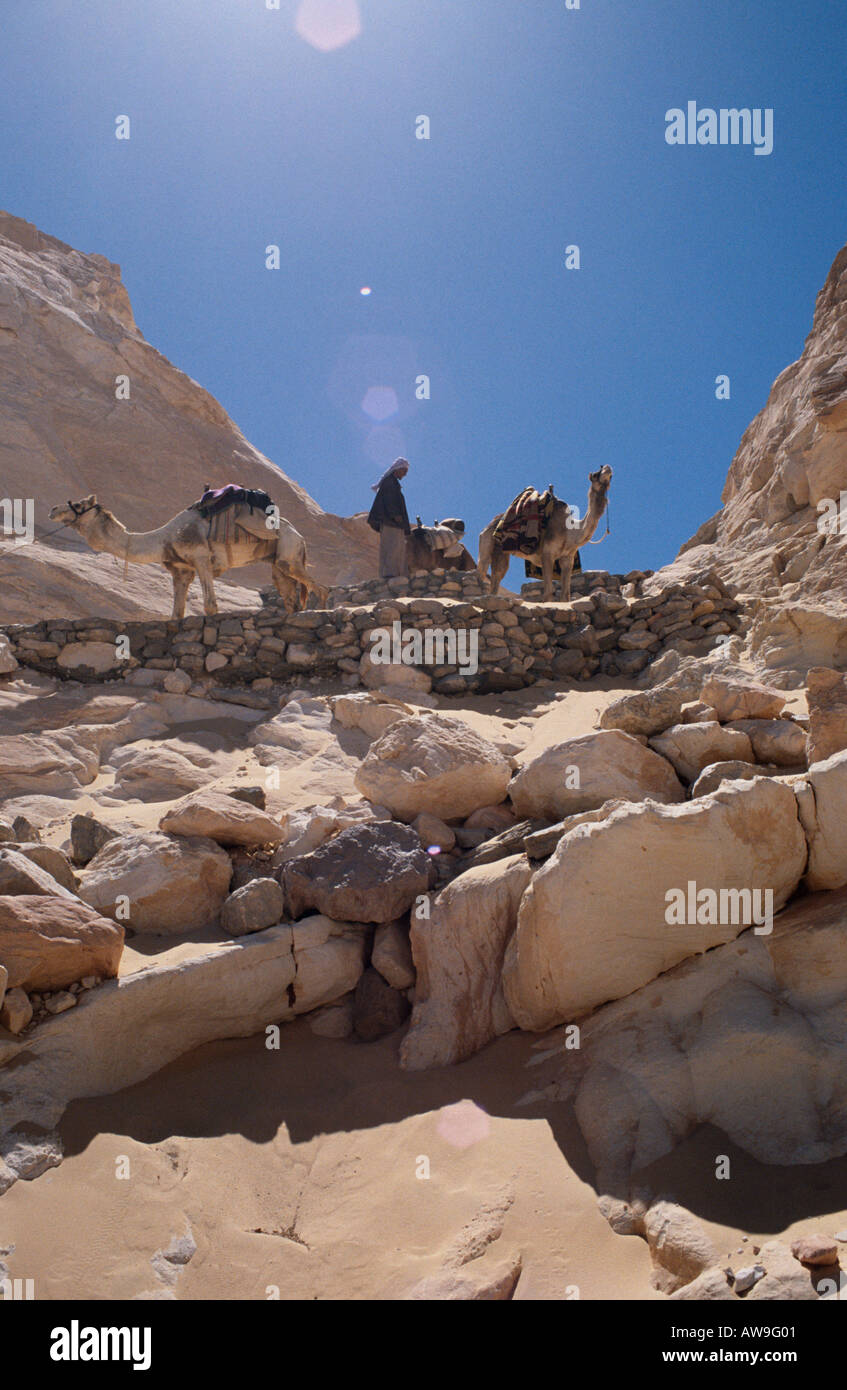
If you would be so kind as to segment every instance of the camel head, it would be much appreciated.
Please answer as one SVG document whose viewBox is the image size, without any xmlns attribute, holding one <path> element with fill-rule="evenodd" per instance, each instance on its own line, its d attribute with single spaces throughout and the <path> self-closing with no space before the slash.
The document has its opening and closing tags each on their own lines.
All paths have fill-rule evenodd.
<svg viewBox="0 0 847 1390">
<path fill-rule="evenodd" d="M 49 519 L 53 520 L 68 526 L 77 526 L 82 517 L 93 511 L 101 511 L 96 495 L 92 494 L 78 502 L 68 501 L 66 505 L 54 506 L 49 513 Z"/>
<path fill-rule="evenodd" d="M 605 465 L 598 470 L 589 474 L 589 481 L 591 486 L 592 492 L 596 491 L 604 495 L 608 490 L 613 474 L 610 466 Z"/>
</svg>

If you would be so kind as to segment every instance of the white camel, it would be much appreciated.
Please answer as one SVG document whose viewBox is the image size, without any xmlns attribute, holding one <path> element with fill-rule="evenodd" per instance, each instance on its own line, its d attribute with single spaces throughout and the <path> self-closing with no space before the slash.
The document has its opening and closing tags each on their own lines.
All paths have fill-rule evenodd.
<svg viewBox="0 0 847 1390">
<path fill-rule="evenodd" d="M 110 553 L 130 564 L 160 564 L 171 574 L 174 596 L 172 617 L 183 618 L 188 589 L 195 575 L 200 582 L 206 616 L 218 613 L 213 579 L 230 569 L 260 561 L 271 562 L 273 583 L 290 612 L 304 606 L 311 592 L 323 607 L 327 602 L 327 590 L 307 573 L 306 543 L 300 533 L 275 510 L 272 519 L 244 504 L 236 504 L 229 512 L 231 534 L 220 540 L 212 532 L 224 530 L 223 517 L 216 527 L 192 507 L 180 512 L 163 526 L 150 532 L 131 532 L 92 495 L 51 509 L 50 518 L 76 530 L 93 550 Z"/>
</svg>

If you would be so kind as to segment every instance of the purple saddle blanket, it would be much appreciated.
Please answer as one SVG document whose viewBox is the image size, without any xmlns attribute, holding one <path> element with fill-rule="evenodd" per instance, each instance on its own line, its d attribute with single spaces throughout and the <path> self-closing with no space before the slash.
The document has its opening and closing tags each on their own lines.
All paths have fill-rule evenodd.
<svg viewBox="0 0 847 1390">
<path fill-rule="evenodd" d="M 199 500 L 192 504 L 192 509 L 196 509 L 206 518 L 212 517 L 232 506 L 245 502 L 251 510 L 255 509 L 265 512 L 274 505 L 267 492 L 257 489 L 250 489 L 238 484 L 231 483 L 216 489 L 206 489 Z"/>
</svg>

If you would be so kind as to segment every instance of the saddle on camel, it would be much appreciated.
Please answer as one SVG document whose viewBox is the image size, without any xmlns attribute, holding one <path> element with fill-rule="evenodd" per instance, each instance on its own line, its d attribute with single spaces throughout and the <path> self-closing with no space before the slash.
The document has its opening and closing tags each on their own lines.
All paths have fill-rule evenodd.
<svg viewBox="0 0 847 1390">
<path fill-rule="evenodd" d="M 468 571 L 476 568 L 475 562 L 463 544 L 465 525 L 463 520 L 452 518 L 434 522 L 433 526 L 425 526 L 419 515 L 406 541 L 409 572 L 430 572 L 435 569 L 448 569 Z"/>
<path fill-rule="evenodd" d="M 233 526 L 232 509 L 241 503 L 247 506 L 251 515 L 255 510 L 266 516 L 272 509 L 274 505 L 269 495 L 261 489 L 251 489 L 239 484 L 230 483 L 218 488 L 210 488 L 207 484 L 201 497 L 189 506 L 189 510 L 196 510 L 204 520 L 208 520 L 210 539 L 225 541 L 235 539 L 231 531 L 239 528 Z"/>
<path fill-rule="evenodd" d="M 552 483 L 543 494 L 532 487 L 527 487 L 515 498 L 501 518 L 494 532 L 494 538 L 505 552 L 519 551 L 523 553 L 537 551 L 556 500 Z M 525 558 L 525 573 L 528 578 L 541 577 L 541 566 Z M 573 567 L 576 572 L 581 569 L 580 556 L 577 550 Z M 553 573 L 561 574 L 560 563 L 556 560 Z"/>
</svg>

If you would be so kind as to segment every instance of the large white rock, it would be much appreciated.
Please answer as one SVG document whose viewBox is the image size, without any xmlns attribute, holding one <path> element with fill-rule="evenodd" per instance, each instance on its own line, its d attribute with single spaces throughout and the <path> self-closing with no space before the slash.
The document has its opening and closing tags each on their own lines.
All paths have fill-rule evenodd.
<svg viewBox="0 0 847 1390">
<path fill-rule="evenodd" d="M 401 720 L 373 743 L 355 778 L 357 789 L 371 802 L 384 806 L 397 818 L 411 823 L 424 810 L 448 821 L 463 819 L 475 810 L 504 800 L 511 775 L 511 764 L 494 746 L 460 719 L 442 714 L 434 713 Z"/>
<path fill-rule="evenodd" d="M 649 746 L 668 760 L 686 782 L 693 782 L 705 767 L 717 762 L 730 761 L 756 761 L 749 736 L 739 730 L 727 729 L 716 722 L 699 722 L 694 724 L 677 724 L 649 740 Z"/>
<path fill-rule="evenodd" d="M 460 1061 L 515 1025 L 502 993 L 500 979 L 506 943 L 514 931 L 520 899 L 533 874 L 525 856 L 519 855 L 469 870 L 446 887 L 433 902 L 430 920 L 417 920 L 412 913 L 411 942 L 417 977 L 415 1003 L 410 1028 L 401 1046 L 401 1066 L 414 1070 Z"/>
<path fill-rule="evenodd" d="M 551 859 L 538 870 L 520 905 L 517 930 L 506 952 L 503 977 L 505 998 L 520 1027 L 538 1031 L 584 1014 L 600 1004 L 632 992 L 681 961 L 734 938 L 745 928 L 740 921 L 669 923 L 671 889 L 688 893 L 688 884 L 694 882 L 697 890 L 750 889 L 772 890 L 775 913 L 797 886 L 805 866 L 807 849 L 791 787 L 763 777 L 747 783 L 729 783 L 707 796 L 680 806 L 623 806 L 603 821 L 585 823 L 564 835 Z"/>
<path fill-rule="evenodd" d="M 655 1163 L 705 1123 L 713 1126 L 741 1149 L 767 1165 L 819 1164 L 845 1153 L 847 1133 L 847 888 L 836 892 L 799 897 L 776 918 L 771 935 L 745 933 L 736 940 L 683 963 L 627 997 L 604 1006 L 580 1024 L 579 1046 L 563 1046 L 564 1035 L 553 1035 L 532 1083 L 551 1100 L 572 1103 L 603 1191 L 626 1189 L 630 1173 Z M 760 1258 L 770 1272 L 763 1247 Z"/>
<path fill-rule="evenodd" d="M 403 919 L 380 924 L 376 928 L 371 963 L 389 985 L 398 990 L 408 989 L 415 984 L 416 974 L 411 950 L 409 928 Z"/>
<path fill-rule="evenodd" d="M 825 760 L 837 752 L 847 749 L 847 674 L 829 668 L 814 667 L 807 672 L 806 688 L 809 717 L 808 756 L 809 764 Z"/>
<path fill-rule="evenodd" d="M 719 722 L 747 719 L 779 719 L 787 698 L 781 691 L 752 680 L 742 680 L 732 677 L 715 675 L 708 678 L 703 684 L 700 697 L 703 702 L 713 707 Z"/>
<path fill-rule="evenodd" d="M 332 698 L 331 703 L 334 719 L 345 728 L 360 730 L 372 738 L 377 738 L 401 718 L 413 716 L 416 711 L 412 705 L 376 691 L 367 693 L 361 692 L 340 695 Z"/>
<path fill-rule="evenodd" d="M 230 858 L 214 841 L 199 837 L 174 836 L 158 832 L 139 832 L 112 839 L 99 851 L 83 873 L 79 896 L 105 916 L 115 918 L 140 933 L 171 934 L 187 933 L 208 923 L 218 915 L 228 893 L 232 870 Z M 128 900 L 128 915 L 117 916 L 124 900 Z"/>
<path fill-rule="evenodd" d="M 746 719 L 733 721 L 724 727 L 745 733 L 750 740 L 756 762 L 784 767 L 804 767 L 806 763 L 806 733 L 803 727 L 791 720 L 783 719 Z"/>
<path fill-rule="evenodd" d="M 255 806 L 219 791 L 207 790 L 197 792 L 182 799 L 169 809 L 159 822 L 160 829 L 167 833 L 185 836 L 204 836 L 222 845 L 254 846 L 277 845 L 286 838 L 286 831 L 278 821 Z"/>
<path fill-rule="evenodd" d="M 680 691 L 669 686 L 661 685 L 651 689 L 626 695 L 608 705 L 600 714 L 597 721 L 598 727 L 605 730 L 617 729 L 630 734 L 651 736 L 680 721 L 684 697 Z"/>
<path fill-rule="evenodd" d="M 0 1045 L 0 1063 L 25 1054 L 27 1081 L 4 1100 L 3 1126 L 34 1123 L 52 1129 L 70 1099 L 114 1093 L 151 1075 L 177 1057 L 208 1041 L 262 1034 L 269 1024 L 285 1022 L 341 997 L 354 988 L 362 971 L 363 938 L 362 929 L 324 919 L 298 947 L 291 926 L 279 925 L 232 942 L 197 947 L 195 952 L 110 981 L 80 996 L 78 1007 L 40 1026 L 30 1041 Z"/>
<path fill-rule="evenodd" d="M 847 750 L 833 755 L 824 761 L 814 764 L 804 778 L 800 779 L 800 788 L 804 784 L 812 789 L 813 798 L 802 797 L 800 810 L 808 838 L 809 854 L 805 883 L 811 891 L 838 889 L 847 883 Z"/>
<path fill-rule="evenodd" d="M 519 817 L 535 817 L 555 820 L 577 812 L 594 809 L 613 798 L 637 801 L 648 797 L 656 801 L 670 803 L 684 800 L 684 790 L 673 769 L 664 758 L 644 746 L 633 736 L 616 729 L 592 733 L 551 746 L 523 765 L 509 787 L 512 804 Z"/>
<path fill-rule="evenodd" d="M 27 990 L 60 990 L 89 975 L 109 977 L 117 974 L 124 943 L 123 927 L 107 919 L 89 906 L 68 894 L 61 897 L 22 894 L 14 896 L 0 896 L 0 961 L 7 970 L 9 988 L 21 987 Z"/>
</svg>

